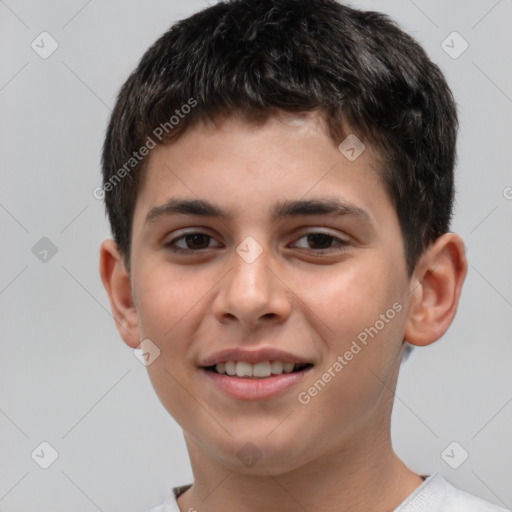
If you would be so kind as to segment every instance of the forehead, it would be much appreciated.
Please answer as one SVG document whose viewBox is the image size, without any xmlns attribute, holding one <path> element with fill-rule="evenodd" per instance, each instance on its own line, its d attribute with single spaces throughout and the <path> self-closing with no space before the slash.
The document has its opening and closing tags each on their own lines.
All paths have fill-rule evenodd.
<svg viewBox="0 0 512 512">
<path fill-rule="evenodd" d="M 253 123 L 237 117 L 227 117 L 208 124 L 200 123 L 192 127 L 177 140 L 167 146 L 157 146 L 150 154 L 145 176 L 136 205 L 135 217 L 148 214 L 176 197 L 223 203 L 223 213 L 252 216 L 266 214 L 270 218 L 285 198 L 289 200 L 328 197 L 368 212 L 369 217 L 377 216 L 377 211 L 372 212 L 377 203 L 387 199 L 380 177 L 376 153 L 352 134 L 347 141 L 333 141 L 329 135 L 325 121 L 319 113 L 297 114 L 286 113 L 270 117 L 263 122 Z M 363 153 L 353 160 L 354 151 Z"/>
</svg>

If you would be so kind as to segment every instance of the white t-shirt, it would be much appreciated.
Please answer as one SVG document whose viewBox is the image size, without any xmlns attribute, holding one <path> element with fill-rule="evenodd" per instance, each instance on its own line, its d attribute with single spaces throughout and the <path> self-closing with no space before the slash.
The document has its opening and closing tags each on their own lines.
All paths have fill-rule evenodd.
<svg viewBox="0 0 512 512">
<path fill-rule="evenodd" d="M 457 489 L 450 484 L 440 474 L 435 474 L 425 479 L 422 485 L 418 488 L 400 505 L 393 512 L 511 512 L 510 510 L 497 506 L 479 498 Z M 148 512 L 180 512 L 177 502 L 177 498 L 191 486 L 191 485 L 176 487 L 169 491 L 164 503 L 159 506 L 151 508 Z"/>
</svg>

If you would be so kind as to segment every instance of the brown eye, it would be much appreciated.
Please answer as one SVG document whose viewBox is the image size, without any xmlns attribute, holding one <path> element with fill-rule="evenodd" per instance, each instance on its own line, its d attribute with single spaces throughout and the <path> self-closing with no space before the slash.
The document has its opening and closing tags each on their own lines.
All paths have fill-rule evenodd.
<svg viewBox="0 0 512 512">
<path fill-rule="evenodd" d="M 210 236 L 203 234 L 192 234 L 190 235 L 185 235 L 184 238 L 186 245 L 188 249 L 203 249 L 208 247 Z"/>
<path fill-rule="evenodd" d="M 214 240 L 213 237 L 205 233 L 195 232 L 197 233 L 189 233 L 176 238 L 165 245 L 169 249 L 174 252 L 198 252 L 213 247 L 210 245 L 210 241 Z"/>
<path fill-rule="evenodd" d="M 317 234 L 311 234 L 307 235 L 307 241 L 311 248 L 316 249 L 325 249 L 331 247 L 334 237 L 321 233 Z"/>
<path fill-rule="evenodd" d="M 327 233 L 319 232 L 314 232 L 305 234 L 297 240 L 305 239 L 306 244 L 301 245 L 296 242 L 295 246 L 301 249 L 307 249 L 320 252 L 327 252 L 330 250 L 343 250 L 344 247 L 348 245 L 348 242 Z"/>
</svg>

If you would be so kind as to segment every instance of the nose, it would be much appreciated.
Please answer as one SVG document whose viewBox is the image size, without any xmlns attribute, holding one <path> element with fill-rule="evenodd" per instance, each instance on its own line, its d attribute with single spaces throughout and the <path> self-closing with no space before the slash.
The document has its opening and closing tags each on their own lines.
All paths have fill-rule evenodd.
<svg viewBox="0 0 512 512">
<path fill-rule="evenodd" d="M 271 258 L 268 250 L 264 250 L 254 261 L 247 261 L 234 251 L 233 257 L 231 262 L 233 266 L 221 283 L 220 288 L 212 304 L 212 312 L 220 323 L 232 322 L 238 322 L 245 327 L 253 328 L 270 323 L 282 323 L 289 317 L 291 309 L 291 292 L 277 273 L 271 267 Z"/>
</svg>

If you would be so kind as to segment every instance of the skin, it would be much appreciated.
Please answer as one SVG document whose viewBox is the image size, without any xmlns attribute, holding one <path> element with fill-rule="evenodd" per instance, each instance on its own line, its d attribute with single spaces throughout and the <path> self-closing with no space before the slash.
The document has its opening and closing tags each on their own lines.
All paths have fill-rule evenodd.
<svg viewBox="0 0 512 512">
<path fill-rule="evenodd" d="M 122 339 L 132 348 L 149 338 L 162 352 L 147 369 L 159 399 L 184 430 L 195 482 L 178 500 L 181 510 L 216 511 L 235 509 L 242 512 L 268 510 L 321 512 L 334 511 L 392 511 L 423 481 L 394 455 L 390 438 L 392 400 L 405 341 L 423 346 L 440 339 L 453 320 L 467 268 L 462 238 L 450 232 L 442 236 L 424 252 L 411 278 L 407 276 L 402 237 L 396 213 L 379 177 L 378 157 L 369 146 L 355 161 L 349 161 L 338 149 L 319 114 L 279 115 L 257 125 L 232 116 L 209 125 L 197 124 L 171 145 L 155 148 L 150 154 L 146 178 L 139 193 L 134 214 L 130 274 L 113 240 L 106 240 L 101 247 L 100 271 Z M 235 399 L 222 394 L 198 369 L 201 360 L 220 349 L 277 347 L 305 358 L 315 364 L 298 385 L 275 398 L 251 401 Z M 274 220 L 268 215 L 275 201 L 338 197 L 368 212 L 370 225 L 350 215 L 310 215 Z M 306 405 L 297 400 L 298 393 L 308 390 L 366 328 L 371 326 L 397 302 L 403 309 Z M 177 197 L 208 200 L 233 213 L 231 220 L 174 214 L 145 223 L 149 210 Z M 255 239 L 264 252 L 249 264 L 234 250 L 248 235 Z M 256 446 L 262 458 L 251 468 L 243 465 L 236 454 L 248 441 Z M 175 254 L 165 245 L 182 235 L 194 232 L 209 234 L 198 242 L 175 242 L 189 254 Z M 310 240 L 305 235 L 320 232 L 335 238 Z"/>
</svg>

